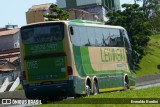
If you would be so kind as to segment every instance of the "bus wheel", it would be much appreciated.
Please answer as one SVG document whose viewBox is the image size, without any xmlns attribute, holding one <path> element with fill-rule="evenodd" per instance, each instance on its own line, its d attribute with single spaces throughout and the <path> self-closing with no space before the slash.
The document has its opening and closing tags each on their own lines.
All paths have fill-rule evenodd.
<svg viewBox="0 0 160 107">
<path fill-rule="evenodd" d="M 99 91 L 98 84 L 95 80 L 94 82 L 93 87 L 93 94 L 96 95 L 97 95 Z"/>
<path fill-rule="evenodd" d="M 91 92 L 91 88 L 87 83 L 86 85 L 86 96 L 90 96 Z"/>
<path fill-rule="evenodd" d="M 129 90 L 129 86 L 127 82 L 125 80 L 124 85 L 124 90 Z"/>
</svg>

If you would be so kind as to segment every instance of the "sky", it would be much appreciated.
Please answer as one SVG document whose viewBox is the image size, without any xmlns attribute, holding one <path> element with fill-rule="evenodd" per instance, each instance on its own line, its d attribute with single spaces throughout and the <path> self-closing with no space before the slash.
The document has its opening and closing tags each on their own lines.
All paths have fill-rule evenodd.
<svg viewBox="0 0 160 107">
<path fill-rule="evenodd" d="M 2 27 L 6 27 L 4 26 L 9 24 L 14 25 L 18 25 L 19 28 L 24 25 L 26 24 L 26 19 L 25 12 L 27 12 L 30 7 L 31 9 L 32 5 L 36 5 L 48 3 L 54 3 L 57 1 L 55 0 L 1 0 L 0 3 L 0 28 Z M 134 0 L 120 0 L 121 5 L 122 4 L 127 3 L 133 3 Z"/>
</svg>

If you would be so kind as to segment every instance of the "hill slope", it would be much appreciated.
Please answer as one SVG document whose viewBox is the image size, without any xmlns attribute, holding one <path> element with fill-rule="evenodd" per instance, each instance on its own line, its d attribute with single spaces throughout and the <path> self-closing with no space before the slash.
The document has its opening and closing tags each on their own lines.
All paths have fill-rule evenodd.
<svg viewBox="0 0 160 107">
<path fill-rule="evenodd" d="M 140 67 L 137 71 L 136 69 L 136 75 L 139 76 L 150 75 L 158 73 L 160 73 L 160 69 L 158 69 L 158 64 L 160 67 L 160 35 L 153 35 L 155 36 L 151 36 L 150 39 L 151 39 L 149 43 L 148 44 L 148 52 L 146 56 L 144 57 L 143 58 L 140 63 L 139 66 Z"/>
</svg>

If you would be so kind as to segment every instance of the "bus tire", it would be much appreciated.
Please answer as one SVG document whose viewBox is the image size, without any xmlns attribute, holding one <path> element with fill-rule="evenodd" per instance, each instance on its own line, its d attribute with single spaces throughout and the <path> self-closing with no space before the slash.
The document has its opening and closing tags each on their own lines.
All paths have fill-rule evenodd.
<svg viewBox="0 0 160 107">
<path fill-rule="evenodd" d="M 93 89 L 93 94 L 96 95 L 99 93 L 99 90 L 97 81 L 94 80 Z"/>
<path fill-rule="evenodd" d="M 90 96 L 91 94 L 91 88 L 87 83 L 86 85 L 86 96 Z"/>
<path fill-rule="evenodd" d="M 129 86 L 127 82 L 125 80 L 124 85 L 124 90 L 129 90 Z"/>
</svg>

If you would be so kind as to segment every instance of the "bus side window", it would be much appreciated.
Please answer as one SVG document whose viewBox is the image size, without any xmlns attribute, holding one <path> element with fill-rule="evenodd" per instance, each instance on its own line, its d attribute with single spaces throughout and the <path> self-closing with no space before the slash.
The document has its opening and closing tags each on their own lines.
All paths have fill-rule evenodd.
<svg viewBox="0 0 160 107">
<path fill-rule="evenodd" d="M 103 46 L 109 46 L 110 40 L 110 38 L 109 34 L 110 36 L 109 29 L 107 28 L 103 28 L 103 34 L 102 32 L 103 38 L 102 37 Z"/>
<path fill-rule="evenodd" d="M 118 35 L 116 39 L 116 44 L 117 42 L 116 47 L 124 47 L 123 35 L 122 34 L 120 30 L 116 30 Z"/>
<path fill-rule="evenodd" d="M 95 33 L 96 37 L 95 36 L 94 41 L 95 43 L 94 42 L 95 46 L 99 47 L 102 46 L 103 46 L 103 29 L 102 28 L 96 27 L 95 29 Z"/>
<path fill-rule="evenodd" d="M 71 25 L 70 30 L 70 34 L 73 35 L 74 35 L 73 27 Z"/>
<path fill-rule="evenodd" d="M 131 51 L 131 47 L 128 36 L 127 37 L 127 32 L 123 30 L 122 33 L 123 31 L 123 35 L 125 46 L 127 50 L 127 51 Z"/>
<path fill-rule="evenodd" d="M 78 26 L 72 26 L 72 28 L 70 26 L 69 28 L 70 38 L 73 45 L 77 46 L 81 46 L 81 40 L 79 28 Z M 71 30 L 70 30 L 71 28 L 73 32 L 73 28 L 74 29 L 74 33 L 71 34 Z M 73 34 L 73 35 L 72 36 L 72 34 Z"/>
<path fill-rule="evenodd" d="M 88 42 L 88 46 L 95 46 L 95 37 L 96 39 L 95 33 L 95 29 L 97 28 L 93 27 L 87 27 L 87 34 Z"/>
</svg>

